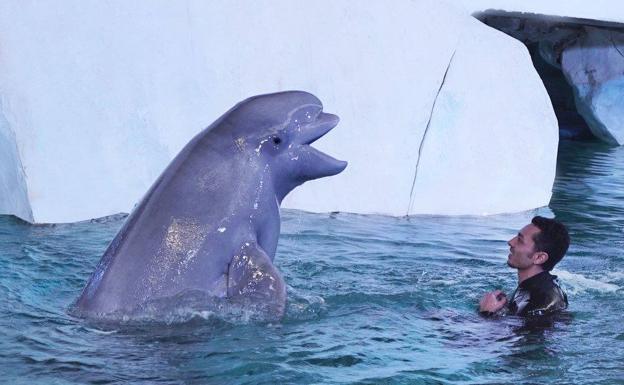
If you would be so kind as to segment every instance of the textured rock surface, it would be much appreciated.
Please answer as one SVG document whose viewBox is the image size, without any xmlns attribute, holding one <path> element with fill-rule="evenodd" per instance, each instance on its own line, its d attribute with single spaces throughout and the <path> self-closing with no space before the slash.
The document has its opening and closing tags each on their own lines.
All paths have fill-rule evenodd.
<svg viewBox="0 0 624 385">
<path fill-rule="evenodd" d="M 408 213 L 473 214 L 517 211 L 548 204 L 554 175 L 557 143 L 556 124 L 549 100 L 522 44 L 437 1 L 397 1 L 390 7 L 381 2 L 331 1 L 314 2 L 277 0 L 269 1 L 98 2 L 66 1 L 62 7 L 49 3 L 10 1 L 0 3 L 0 95 L 11 105 L 11 124 L 27 174 L 28 193 L 36 222 L 66 222 L 129 211 L 176 153 L 194 135 L 238 101 L 252 95 L 292 89 L 309 90 L 325 102 L 325 109 L 341 116 L 341 123 L 332 133 L 318 142 L 318 148 L 350 163 L 346 171 L 333 179 L 305 185 L 283 203 L 287 207 L 316 211 L 342 211 L 404 215 Z"/>
<path fill-rule="evenodd" d="M 595 137 L 612 144 L 621 144 L 621 107 L 624 96 L 621 78 L 624 74 L 624 46 L 623 42 L 624 24 L 599 20 L 594 20 L 491 10 L 478 15 L 479 19 L 488 25 L 502 31 L 526 44 L 532 52 L 533 64 L 540 75 L 550 95 L 559 123 L 561 137 L 575 139 L 583 139 Z M 561 65 L 565 62 L 565 68 Z"/>
<path fill-rule="evenodd" d="M 466 11 L 471 13 L 489 10 L 502 10 L 510 12 L 519 12 L 548 15 L 611 21 L 624 22 L 624 4 L 616 0 L 551 0 L 547 1 L 537 0 L 451 0 L 454 4 L 463 6 Z"/>
<path fill-rule="evenodd" d="M 624 34 L 604 29 L 586 27 L 583 34 L 576 40 L 564 49 L 561 60 L 562 69 L 569 83 L 574 87 L 576 104 L 579 112 L 588 124 L 593 134 L 599 138 L 611 144 L 620 145 L 624 144 Z"/>
</svg>

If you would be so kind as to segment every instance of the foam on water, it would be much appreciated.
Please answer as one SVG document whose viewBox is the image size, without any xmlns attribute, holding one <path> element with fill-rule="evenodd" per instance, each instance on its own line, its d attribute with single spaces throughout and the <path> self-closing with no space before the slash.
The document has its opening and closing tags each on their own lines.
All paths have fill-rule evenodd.
<svg viewBox="0 0 624 385">
<path fill-rule="evenodd" d="M 102 327 L 109 328 L 119 324 L 127 326 L 142 326 L 151 325 L 157 327 L 161 325 L 172 326 L 191 322 L 224 323 L 238 325 L 253 323 L 267 323 L 279 321 L 271 312 L 272 308 L 269 303 L 255 302 L 247 298 L 236 300 L 214 297 L 202 292 L 190 291 L 181 293 L 173 297 L 163 298 L 147 302 L 134 311 L 103 314 L 82 313 L 79 309 L 72 304 L 68 311 L 72 316 L 85 318 L 88 323 Z M 302 293 L 290 286 L 288 290 L 289 295 L 284 320 L 301 321 L 317 317 L 322 310 L 325 303 L 323 297 Z"/>
<path fill-rule="evenodd" d="M 565 282 L 565 290 L 569 293 L 578 294 L 586 291 L 591 290 L 603 293 L 613 293 L 623 288 L 617 285 L 597 279 L 588 278 L 581 274 L 577 274 L 562 270 L 554 270 L 553 274 L 557 275 L 559 279 Z"/>
</svg>

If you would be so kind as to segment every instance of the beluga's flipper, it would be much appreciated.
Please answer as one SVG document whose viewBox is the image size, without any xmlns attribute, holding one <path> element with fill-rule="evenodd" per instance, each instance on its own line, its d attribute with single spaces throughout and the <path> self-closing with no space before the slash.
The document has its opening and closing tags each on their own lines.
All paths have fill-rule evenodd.
<svg viewBox="0 0 624 385">
<path fill-rule="evenodd" d="M 286 298 L 286 285 L 280 273 L 275 267 L 266 252 L 255 242 L 245 242 L 233 257 L 228 268 L 227 291 L 227 297 L 235 301 L 258 304 L 264 307 L 267 313 L 280 319 L 284 314 Z"/>
</svg>

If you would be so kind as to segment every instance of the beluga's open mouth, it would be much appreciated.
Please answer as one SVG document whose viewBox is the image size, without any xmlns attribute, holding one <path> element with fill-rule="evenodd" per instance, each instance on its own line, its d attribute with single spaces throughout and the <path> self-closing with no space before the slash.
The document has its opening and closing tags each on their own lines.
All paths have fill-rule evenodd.
<svg viewBox="0 0 624 385">
<path fill-rule="evenodd" d="M 298 126 L 294 133 L 293 143 L 300 144 L 293 149 L 299 162 L 299 175 L 306 180 L 316 179 L 322 177 L 336 175 L 345 169 L 347 165 L 347 161 L 338 160 L 327 154 L 318 150 L 310 145 L 331 131 L 338 124 L 339 120 L 338 116 L 331 114 L 322 112 L 320 106 L 315 106 L 319 109 L 314 112 L 315 118 L 308 123 Z"/>
</svg>

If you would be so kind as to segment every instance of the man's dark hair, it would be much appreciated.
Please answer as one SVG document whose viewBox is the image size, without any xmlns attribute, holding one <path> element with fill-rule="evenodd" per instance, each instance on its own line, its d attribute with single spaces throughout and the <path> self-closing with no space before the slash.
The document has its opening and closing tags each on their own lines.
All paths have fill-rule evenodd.
<svg viewBox="0 0 624 385">
<path fill-rule="evenodd" d="M 570 242 L 569 234 L 565 226 L 560 222 L 556 220 L 539 216 L 535 216 L 532 220 L 531 223 L 540 229 L 540 232 L 533 236 L 533 240 L 535 244 L 535 251 L 540 251 L 548 253 L 548 260 L 542 265 L 545 271 L 551 271 L 557 263 L 563 258 L 568 249 Z"/>
</svg>

